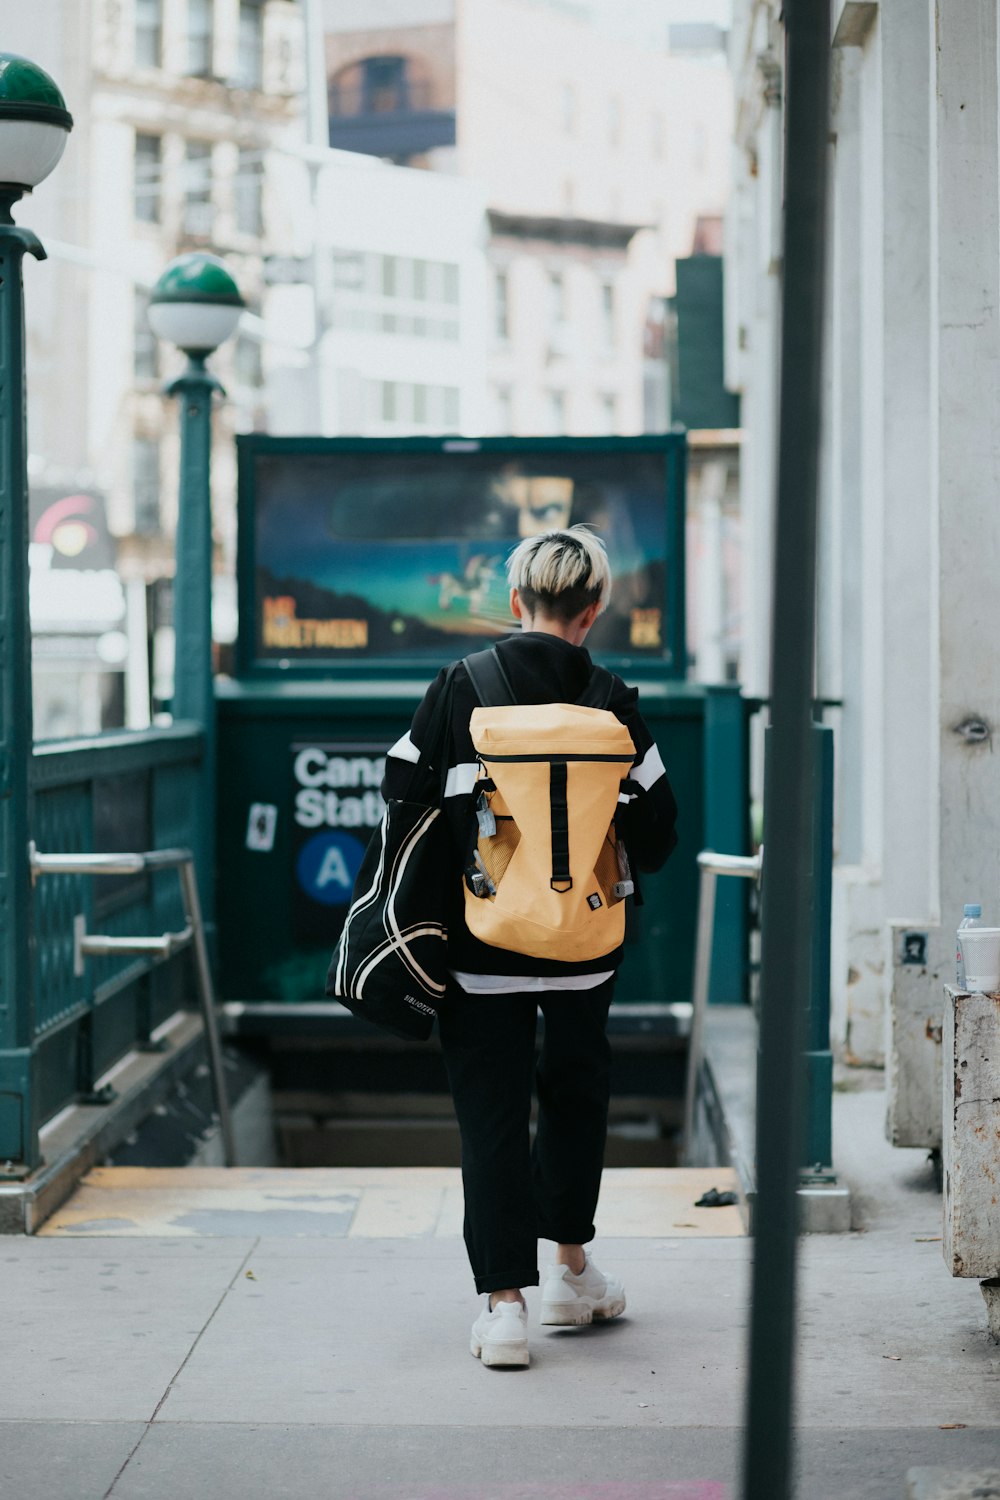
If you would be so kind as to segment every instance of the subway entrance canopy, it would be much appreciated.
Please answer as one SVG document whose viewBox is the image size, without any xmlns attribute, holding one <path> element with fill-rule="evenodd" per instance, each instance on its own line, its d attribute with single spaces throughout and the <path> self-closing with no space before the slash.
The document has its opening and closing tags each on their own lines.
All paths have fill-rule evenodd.
<svg viewBox="0 0 1000 1500">
<path fill-rule="evenodd" d="M 736 686 L 711 690 L 685 683 L 685 434 L 606 439 L 345 439 L 240 437 L 239 448 L 239 631 L 235 678 L 219 681 L 219 948 L 221 993 L 244 1029 L 308 1010 L 313 1023 L 322 1017 L 324 977 L 366 842 L 381 816 L 380 783 L 386 751 L 406 729 L 429 681 L 446 662 L 484 646 L 512 629 L 504 561 L 520 538 L 581 522 L 595 527 L 608 547 L 614 578 L 611 602 L 587 639 L 594 656 L 635 684 L 681 805 L 680 846 L 664 872 L 645 881 L 645 905 L 633 914 L 618 1002 L 658 1004 L 690 1001 L 696 902 L 696 853 L 705 846 L 743 852 L 747 836 L 744 709 Z M 731 905 L 718 913 L 714 997 L 745 998 L 745 895 L 734 890 Z"/>
</svg>

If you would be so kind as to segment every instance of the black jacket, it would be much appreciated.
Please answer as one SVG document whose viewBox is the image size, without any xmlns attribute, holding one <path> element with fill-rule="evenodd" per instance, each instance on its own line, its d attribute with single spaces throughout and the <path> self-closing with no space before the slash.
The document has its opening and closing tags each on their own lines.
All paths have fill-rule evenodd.
<svg viewBox="0 0 1000 1500">
<path fill-rule="evenodd" d="M 589 962 L 546 961 L 482 944 L 469 933 L 465 923 L 461 866 L 473 823 L 472 789 L 480 770 L 469 730 L 471 714 L 479 702 L 467 673 L 461 665 L 456 672 L 450 730 L 447 741 L 447 775 L 443 804 L 455 842 L 454 906 L 448 917 L 448 962 L 451 969 L 468 973 L 543 976 L 597 973 L 618 967 L 623 949 Z M 637 756 L 628 777 L 633 786 L 632 800 L 619 806 L 616 825 L 634 868 L 643 873 L 661 868 L 676 844 L 676 803 L 655 742 L 638 709 L 638 692 L 616 676 L 609 708 L 629 728 Z M 504 638 L 497 645 L 505 669 L 519 703 L 575 702 L 584 693 L 593 667 L 588 651 L 549 633 L 521 631 Z M 389 752 L 382 790 L 384 798 L 430 798 L 442 778 L 443 767 L 424 787 L 413 786 L 415 768 L 431 716 L 447 675 L 444 668 L 430 687 L 414 717 L 411 729 Z"/>
</svg>

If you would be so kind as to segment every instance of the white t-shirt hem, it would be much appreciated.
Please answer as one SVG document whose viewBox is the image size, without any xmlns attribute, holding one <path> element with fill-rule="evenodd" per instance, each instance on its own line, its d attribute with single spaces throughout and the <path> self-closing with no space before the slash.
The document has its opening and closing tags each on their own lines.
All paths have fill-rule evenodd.
<svg viewBox="0 0 1000 1500">
<path fill-rule="evenodd" d="M 615 970 L 595 974 L 591 973 L 561 976 L 540 976 L 473 974 L 457 971 L 450 971 L 452 977 L 467 994 L 542 993 L 549 991 L 586 990 L 597 987 L 613 977 Z"/>
</svg>

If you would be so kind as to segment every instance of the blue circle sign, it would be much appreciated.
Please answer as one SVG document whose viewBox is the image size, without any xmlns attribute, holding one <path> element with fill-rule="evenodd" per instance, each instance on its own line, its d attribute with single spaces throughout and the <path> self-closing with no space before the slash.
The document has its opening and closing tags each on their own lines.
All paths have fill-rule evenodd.
<svg viewBox="0 0 1000 1500">
<path fill-rule="evenodd" d="M 310 838 L 299 852 L 296 863 L 296 873 L 299 885 L 312 900 L 328 906 L 345 906 L 349 904 L 355 880 L 364 855 L 364 844 L 351 834 L 337 831 L 325 831 Z"/>
</svg>

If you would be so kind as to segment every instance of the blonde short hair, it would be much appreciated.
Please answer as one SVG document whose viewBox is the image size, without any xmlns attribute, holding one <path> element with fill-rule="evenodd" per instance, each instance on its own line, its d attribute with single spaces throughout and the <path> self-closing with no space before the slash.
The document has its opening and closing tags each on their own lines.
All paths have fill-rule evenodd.
<svg viewBox="0 0 1000 1500">
<path fill-rule="evenodd" d="M 587 526 L 578 524 L 566 530 L 553 530 L 525 539 L 511 553 L 506 564 L 509 585 L 517 590 L 524 605 L 530 615 L 538 613 L 566 622 L 573 620 L 591 604 L 600 602 L 602 612 L 607 606 L 611 590 L 611 572 L 605 547 L 601 539 Z"/>
</svg>

